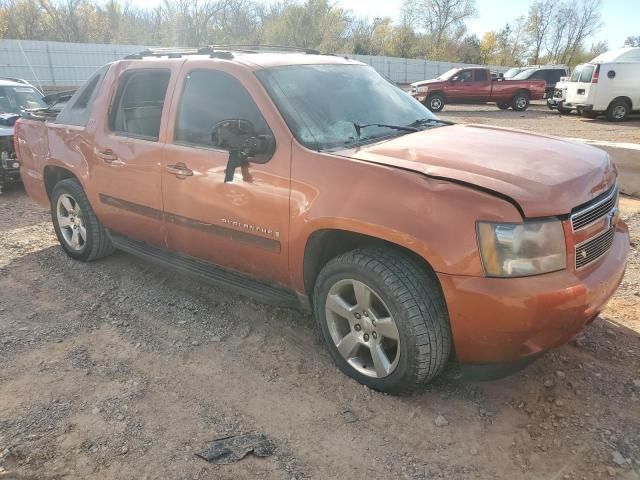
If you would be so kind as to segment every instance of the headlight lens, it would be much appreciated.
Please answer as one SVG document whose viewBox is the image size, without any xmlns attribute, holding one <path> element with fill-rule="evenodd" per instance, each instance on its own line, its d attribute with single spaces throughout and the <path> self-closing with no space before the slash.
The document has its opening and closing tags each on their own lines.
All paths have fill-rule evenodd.
<svg viewBox="0 0 640 480">
<path fill-rule="evenodd" d="M 421 93 L 427 93 L 429 88 L 428 86 L 419 86 L 417 89 L 418 92 Z"/>
<path fill-rule="evenodd" d="M 558 220 L 546 220 L 519 224 L 505 224 L 482 222 L 477 223 L 478 240 L 484 268 L 487 275 L 493 277 L 515 277 L 535 275 L 560 270 L 566 268 L 566 246 L 562 223 Z"/>
</svg>

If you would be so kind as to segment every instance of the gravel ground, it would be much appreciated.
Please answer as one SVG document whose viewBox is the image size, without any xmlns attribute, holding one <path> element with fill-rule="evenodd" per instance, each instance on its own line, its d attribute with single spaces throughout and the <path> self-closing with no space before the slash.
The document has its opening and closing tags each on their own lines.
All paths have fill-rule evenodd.
<svg viewBox="0 0 640 480">
<path fill-rule="evenodd" d="M 424 391 L 409 397 L 392 397 L 369 390 L 338 372 L 321 344 L 312 319 L 296 311 L 267 306 L 194 281 L 122 253 L 91 264 L 77 263 L 66 257 L 55 241 L 48 213 L 32 203 L 18 187 L 0 197 L 0 477 L 15 479 L 110 478 L 269 479 L 335 478 L 480 479 L 640 479 L 640 204 L 630 200 L 622 204 L 633 235 L 633 250 L 625 280 L 604 314 L 571 344 L 550 353 L 524 371 L 503 380 L 478 384 L 460 380 L 455 365 Z M 264 432 L 276 446 L 273 457 L 250 457 L 230 466 L 214 466 L 193 455 L 217 437 L 250 432 Z"/>
<path fill-rule="evenodd" d="M 440 118 L 457 122 L 488 124 L 492 125 L 533 131 L 557 136 L 630 143 L 640 143 L 640 115 L 633 115 L 629 121 L 620 123 L 614 123 L 607 121 L 603 116 L 596 119 L 590 119 L 578 116 L 575 112 L 568 115 L 561 115 L 556 111 L 549 110 L 544 102 L 534 102 L 526 112 L 501 111 L 494 104 L 484 105 L 446 105 L 443 111 L 437 114 Z"/>
</svg>

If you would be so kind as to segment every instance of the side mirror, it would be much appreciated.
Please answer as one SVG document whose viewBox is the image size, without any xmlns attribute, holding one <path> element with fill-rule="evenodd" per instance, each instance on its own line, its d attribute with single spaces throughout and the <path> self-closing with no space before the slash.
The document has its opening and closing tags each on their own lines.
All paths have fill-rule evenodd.
<svg viewBox="0 0 640 480">
<path fill-rule="evenodd" d="M 459 77 L 457 76 L 455 76 L 450 79 L 450 83 L 452 83 L 452 84 L 459 80 Z"/>
<path fill-rule="evenodd" d="M 256 133 L 254 125 L 249 120 L 241 119 L 228 119 L 217 123 L 212 129 L 211 134 L 212 145 L 229 151 L 229 157 L 225 173 L 225 183 L 233 180 L 233 176 L 237 168 L 247 164 L 250 158 L 260 155 L 265 155 L 273 152 L 275 148 L 275 141 L 272 135 L 261 135 Z"/>
</svg>

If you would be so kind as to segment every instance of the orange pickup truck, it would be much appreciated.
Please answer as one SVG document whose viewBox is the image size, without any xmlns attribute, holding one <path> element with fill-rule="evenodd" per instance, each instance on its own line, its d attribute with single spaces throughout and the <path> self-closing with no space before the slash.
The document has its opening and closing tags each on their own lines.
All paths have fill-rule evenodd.
<svg viewBox="0 0 640 480">
<path fill-rule="evenodd" d="M 491 102 L 495 102 L 499 108 L 505 110 L 511 107 L 515 111 L 525 111 L 529 106 L 530 100 L 538 100 L 544 98 L 546 87 L 546 80 L 538 79 L 513 80 L 491 75 L 489 68 L 479 67 L 471 67 L 469 68 L 453 68 L 435 79 L 412 83 L 411 88 L 411 95 L 434 112 L 441 111 L 446 103 L 457 104 L 485 104 Z"/>
<path fill-rule="evenodd" d="M 605 151 L 559 139 L 483 125 L 454 125 L 438 120 L 429 110 L 362 63 L 333 56 L 209 49 L 147 52 L 103 67 L 81 87 L 56 117 L 40 112 L 17 122 L 16 152 L 27 193 L 37 202 L 50 207 L 54 228 L 64 252 L 81 262 L 103 258 L 117 248 L 269 302 L 299 306 L 314 313 L 331 356 L 342 371 L 374 389 L 395 393 L 410 391 L 433 379 L 454 356 L 468 374 L 495 377 L 526 365 L 544 351 L 567 342 L 596 317 L 623 277 L 629 245 L 628 230 L 617 214 L 618 192 L 616 168 Z"/>
</svg>

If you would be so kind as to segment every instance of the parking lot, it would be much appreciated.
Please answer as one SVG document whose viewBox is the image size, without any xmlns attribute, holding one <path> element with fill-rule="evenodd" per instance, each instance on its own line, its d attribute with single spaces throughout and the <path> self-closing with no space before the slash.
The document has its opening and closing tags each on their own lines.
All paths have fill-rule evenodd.
<svg viewBox="0 0 640 480">
<path fill-rule="evenodd" d="M 604 313 L 572 343 L 550 353 L 524 371 L 502 380 L 483 383 L 461 380 L 456 364 L 424 391 L 408 397 L 392 397 L 369 390 L 338 372 L 324 348 L 312 319 L 297 311 L 268 306 L 189 279 L 121 252 L 90 265 L 69 260 L 57 244 L 47 211 L 35 205 L 18 186 L 0 197 L 0 399 L 0 477 L 28 479 L 89 478 L 272 478 L 547 479 L 640 479 L 640 200 L 624 198 L 621 207 L 632 234 L 632 250 L 624 282 Z M 566 119 L 538 104 L 526 112 L 499 111 L 493 106 L 446 106 L 442 119 L 499 125 L 564 136 L 622 142 L 640 142 L 640 119 L 618 124 L 572 116 Z M 193 455 L 217 437 L 248 432 L 264 432 L 276 447 L 269 458 L 248 457 L 230 466 L 214 466 Z M 438 416 L 446 418 L 446 425 L 433 423 Z"/>
<path fill-rule="evenodd" d="M 529 109 L 524 112 L 515 112 L 511 110 L 501 111 L 494 104 L 484 105 L 446 105 L 443 110 L 437 114 L 441 118 L 456 122 L 489 124 L 503 127 L 524 129 L 540 133 L 565 137 L 626 143 L 640 143 L 640 115 L 631 116 L 629 121 L 620 123 L 613 123 L 606 120 L 603 116 L 596 119 L 590 119 L 581 117 L 574 112 L 568 115 L 562 115 L 547 108 L 545 101 L 537 101 L 532 103 Z"/>
</svg>

